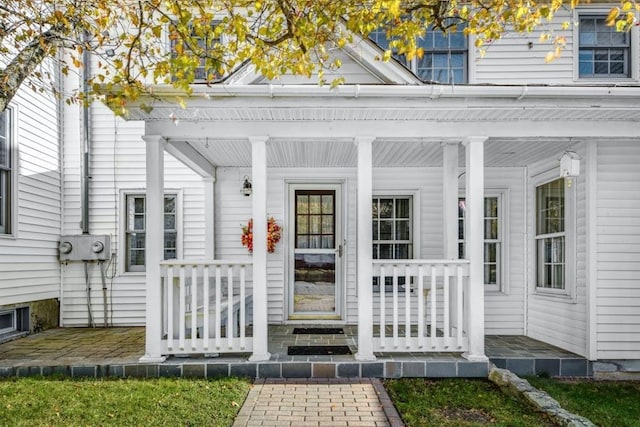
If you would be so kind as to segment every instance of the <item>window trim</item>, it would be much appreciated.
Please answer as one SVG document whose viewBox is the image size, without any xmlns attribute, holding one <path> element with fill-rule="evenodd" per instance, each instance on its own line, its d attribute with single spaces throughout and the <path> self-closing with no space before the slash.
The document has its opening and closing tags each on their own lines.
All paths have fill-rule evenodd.
<svg viewBox="0 0 640 427">
<path fill-rule="evenodd" d="M 120 189 L 119 206 L 116 214 L 120 216 L 119 225 L 120 237 L 118 245 L 119 251 L 121 255 L 118 270 L 120 275 L 146 275 L 146 269 L 131 271 L 127 269 L 127 220 L 128 218 L 126 201 L 128 196 L 143 196 L 146 198 L 146 189 Z M 183 189 L 165 189 L 164 195 L 176 195 L 176 256 L 179 260 L 183 255 Z"/>
<path fill-rule="evenodd" d="M 573 77 L 575 82 L 611 82 L 638 81 L 639 77 L 638 67 L 640 66 L 640 61 L 638 57 L 638 28 L 634 25 L 629 32 L 630 41 L 629 48 L 629 65 L 630 69 L 628 77 L 621 76 L 619 77 L 613 76 L 593 77 L 595 76 L 580 77 L 579 66 L 579 54 L 580 46 L 579 42 L 580 30 L 579 25 L 573 25 L 573 29 L 572 33 L 573 39 Z M 579 7 L 574 10 L 573 15 L 573 22 L 579 23 L 581 17 L 606 17 L 611 8 L 603 7 Z"/>
<path fill-rule="evenodd" d="M 170 23 L 168 23 L 163 26 L 163 38 L 166 49 L 167 54 L 173 57 L 174 52 L 173 43 L 169 36 L 169 27 Z M 232 74 L 236 69 L 228 70 L 226 74 L 218 76 L 217 78 L 211 80 L 194 78 L 193 84 L 211 84 L 220 82 L 224 80 Z M 223 16 L 215 15 L 210 23 L 210 25 L 216 26 L 221 24 L 224 17 Z M 223 32 L 220 36 L 219 41 L 220 44 L 224 45 L 228 44 L 228 38 Z M 203 66 L 199 66 L 195 69 L 206 68 Z"/>
<path fill-rule="evenodd" d="M 509 290 L 509 258 L 507 255 L 509 252 L 509 211 L 508 207 L 509 199 L 509 191 L 505 188 L 485 188 L 484 198 L 491 197 L 496 197 L 498 200 L 498 217 L 499 237 L 496 241 L 500 244 L 500 250 L 498 274 L 499 279 L 497 285 L 484 283 L 484 288 L 485 292 L 492 292 L 508 294 Z M 458 198 L 465 198 L 466 194 L 460 192 Z M 463 242 L 464 240 L 458 239 L 458 243 Z M 487 242 L 485 238 L 482 243 Z"/>
<path fill-rule="evenodd" d="M 537 245 L 538 241 L 537 228 L 538 213 L 536 200 L 538 187 L 560 179 L 557 167 L 532 177 L 530 191 L 531 209 L 530 230 L 531 228 L 530 241 L 531 260 L 530 277 L 533 290 L 536 295 L 564 299 L 571 299 L 575 301 L 576 295 L 576 243 L 577 232 L 576 205 L 577 201 L 576 190 L 576 178 L 564 178 L 565 216 L 564 214 L 565 257 L 564 262 L 565 266 L 564 283 L 564 289 L 549 288 L 538 286 L 538 266 Z M 567 186 L 567 180 L 572 180 L 572 186 Z M 544 236 L 551 236 L 551 233 Z"/>
<path fill-rule="evenodd" d="M 423 82 L 433 82 L 452 85 L 463 85 L 470 84 L 471 74 L 470 66 L 471 62 L 471 53 L 472 49 L 469 48 L 471 44 L 471 40 L 469 36 L 464 37 L 466 46 L 460 49 L 444 48 L 424 49 L 425 55 L 428 54 L 448 53 L 450 58 L 451 53 L 463 53 L 463 82 L 458 83 L 448 82 L 441 82 L 437 80 L 423 80 L 418 73 L 418 63 L 421 59 L 416 57 L 409 61 L 403 60 L 404 54 L 400 57 L 393 53 L 392 56 L 398 63 L 413 73 L 417 79 Z M 378 42 L 369 36 L 369 39 L 379 48 L 385 50 L 386 48 L 378 44 Z M 431 28 L 426 31 L 435 32 Z M 450 70 L 450 64 L 448 64 L 449 72 Z M 378 31 L 382 31 L 380 28 Z"/>
<path fill-rule="evenodd" d="M 9 230 L 6 232 L 0 232 L 0 239 L 16 239 L 18 232 L 18 181 L 19 177 L 18 170 L 19 163 L 18 130 L 19 117 L 17 105 L 11 105 L 3 112 L 9 116 L 9 131 L 8 129 L 10 160 L 10 172 L 9 170 L 10 181 L 8 194 L 9 198 L 9 208 L 6 210 L 9 217 Z"/>
<path fill-rule="evenodd" d="M 412 259 L 421 259 L 420 232 L 420 190 L 378 189 L 379 190 L 374 189 L 372 193 L 372 203 L 373 199 L 388 198 L 411 198 L 411 208 L 410 212 L 412 248 L 413 255 Z M 379 294 L 379 290 L 372 290 L 375 294 Z M 373 234 L 372 237 L 372 247 L 373 245 Z M 392 291 L 387 291 L 384 293 L 389 293 Z"/>
</svg>

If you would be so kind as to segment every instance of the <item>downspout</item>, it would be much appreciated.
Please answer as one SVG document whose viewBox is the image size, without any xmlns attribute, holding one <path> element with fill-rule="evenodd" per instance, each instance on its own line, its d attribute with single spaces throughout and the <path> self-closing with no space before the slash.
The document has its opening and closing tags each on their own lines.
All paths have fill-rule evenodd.
<svg viewBox="0 0 640 427">
<path fill-rule="evenodd" d="M 87 49 L 84 49 L 82 55 L 83 68 L 82 81 L 82 93 L 83 97 L 82 112 L 82 147 L 81 198 L 81 229 L 83 235 L 88 235 L 90 231 L 89 222 L 89 201 L 90 193 L 89 189 L 90 171 L 90 134 L 89 130 L 90 108 L 87 97 L 88 93 L 88 82 L 90 71 L 90 60 Z M 95 327 L 95 322 L 93 318 L 93 312 L 91 298 L 91 288 L 88 261 L 83 261 L 86 291 L 88 316 L 89 327 Z M 85 42 L 88 38 L 88 35 L 85 31 L 84 36 Z"/>
<path fill-rule="evenodd" d="M 82 151 L 83 155 L 82 162 L 82 174 L 81 178 L 82 198 L 82 202 L 81 207 L 82 211 L 81 222 L 82 234 L 89 234 L 90 229 L 89 224 L 89 181 L 91 177 L 90 172 L 90 150 L 91 146 L 89 128 L 89 118 L 90 106 L 87 99 L 88 91 L 88 80 L 90 72 L 90 59 L 87 49 L 84 49 L 82 54 L 83 68 L 82 91 L 83 96 L 82 143 Z M 84 38 L 87 39 L 88 35 L 85 33 Z"/>
</svg>

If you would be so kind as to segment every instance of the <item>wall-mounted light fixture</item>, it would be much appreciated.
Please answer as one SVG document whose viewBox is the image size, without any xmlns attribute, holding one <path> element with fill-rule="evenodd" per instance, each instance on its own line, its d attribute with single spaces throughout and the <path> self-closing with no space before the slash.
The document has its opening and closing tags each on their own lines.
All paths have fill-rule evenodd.
<svg viewBox="0 0 640 427">
<path fill-rule="evenodd" d="M 560 177 L 565 178 L 578 177 L 580 174 L 580 156 L 576 153 L 572 151 L 565 151 L 560 159 Z"/>
<path fill-rule="evenodd" d="M 244 176 L 244 181 L 242 187 L 241 193 L 248 197 L 249 196 L 252 194 L 252 185 L 250 181 L 249 180 L 248 176 Z"/>
</svg>

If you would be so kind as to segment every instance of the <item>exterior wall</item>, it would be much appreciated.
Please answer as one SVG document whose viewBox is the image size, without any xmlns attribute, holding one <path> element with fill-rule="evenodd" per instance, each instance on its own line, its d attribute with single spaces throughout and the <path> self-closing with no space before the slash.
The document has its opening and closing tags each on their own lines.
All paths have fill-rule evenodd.
<svg viewBox="0 0 640 427">
<path fill-rule="evenodd" d="M 13 235 L 0 235 L 0 305 L 23 306 L 30 302 L 58 298 L 60 285 L 60 268 L 57 249 L 61 224 L 61 201 L 60 144 L 59 111 L 57 101 L 52 97 L 35 93 L 29 89 L 21 89 L 11 103 L 13 132 L 15 139 L 14 152 L 17 156 L 17 160 L 14 164 L 17 169 L 17 189 L 14 201 L 17 205 L 17 217 L 13 217 Z"/>
<path fill-rule="evenodd" d="M 586 251 L 586 190 L 584 174 L 572 180 L 572 185 L 575 196 L 575 212 L 573 221 L 575 225 L 575 250 L 566 249 L 567 256 L 575 255 L 574 265 L 567 265 L 567 269 L 574 278 L 567 281 L 571 294 L 566 296 L 542 294 L 536 291 L 535 224 L 535 187 L 540 179 L 549 180 L 559 177 L 559 167 L 558 156 L 529 166 L 528 171 L 529 184 L 528 189 L 528 219 L 527 228 L 528 232 L 529 264 L 528 274 L 529 280 L 527 320 L 527 335 L 586 357 L 587 334 Z M 578 142 L 573 148 L 582 159 L 581 170 L 584 171 L 586 151 L 583 143 Z M 567 230 L 571 227 L 567 221 Z"/>
<path fill-rule="evenodd" d="M 597 351 L 598 359 L 640 359 L 640 281 L 640 209 L 640 148 L 635 141 L 599 141 L 597 148 L 597 261 Z"/>
<path fill-rule="evenodd" d="M 268 255 L 268 287 L 269 323 L 280 323 L 286 321 L 288 298 L 287 257 L 289 246 L 286 236 L 289 231 L 287 207 L 287 182 L 306 183 L 336 182 L 340 180 L 343 184 L 342 205 L 344 237 L 347 241 L 344 272 L 346 304 L 346 323 L 357 323 L 356 266 L 356 168 L 269 168 L 268 173 L 268 214 L 276 219 L 284 228 L 283 238 L 276 248 L 275 253 Z M 505 192 L 505 224 L 509 224 L 507 241 L 509 246 L 507 286 L 504 292 L 488 292 L 486 296 L 487 312 L 486 328 L 488 334 L 522 334 L 524 330 L 524 242 L 521 230 L 524 223 L 524 171 L 520 168 L 489 168 L 487 172 L 487 187 Z M 414 209 L 415 214 L 421 219 L 413 224 L 420 229 L 414 249 L 416 258 L 429 259 L 441 259 L 443 254 L 442 215 L 442 168 L 420 168 L 374 168 L 374 193 L 382 195 L 414 195 L 414 203 L 420 203 Z M 216 257 L 220 259 L 248 259 L 249 255 L 240 242 L 241 228 L 251 217 L 251 199 L 240 194 L 243 176 L 250 175 L 250 169 L 238 168 L 218 168 L 215 207 L 216 227 Z"/>
<path fill-rule="evenodd" d="M 90 234 L 106 234 L 111 236 L 113 258 L 108 271 L 107 286 L 107 302 L 110 321 L 114 326 L 135 325 L 145 325 L 145 273 L 124 273 L 123 214 L 124 191 L 145 192 L 145 142 L 141 139 L 144 132 L 144 122 L 127 122 L 114 116 L 107 108 L 95 103 L 91 110 L 91 135 Z M 181 258 L 204 258 L 204 196 L 202 179 L 167 153 L 165 159 L 165 188 L 169 191 L 175 190 L 179 194 L 178 217 L 182 224 L 178 245 Z M 64 184 L 64 234 L 81 234 L 81 189 L 80 185 L 82 148 L 78 107 L 69 107 L 67 117 L 70 130 L 65 141 Z M 63 267 L 62 322 L 64 326 L 88 326 L 88 311 L 83 262 L 71 262 Z M 89 263 L 92 309 L 97 324 L 103 323 L 103 298 L 100 272 L 98 264 Z"/>
<path fill-rule="evenodd" d="M 520 34 L 509 34 L 489 46 L 484 57 L 476 58 L 477 54 L 473 50 L 473 42 L 470 43 L 469 83 L 518 84 L 580 85 L 599 84 L 637 84 L 640 77 L 638 55 L 640 47 L 640 32 L 635 29 L 631 32 L 632 79 L 585 79 L 577 80 L 577 40 L 578 26 L 572 25 L 566 30 L 560 29 L 563 22 L 572 22 L 575 18 L 571 11 L 561 10 L 556 15 L 550 25 L 539 27 L 530 33 Z M 546 29 L 553 29 L 552 37 L 559 36 L 565 37 L 566 45 L 560 57 L 548 63 L 545 62 L 545 55 L 553 49 L 552 43 L 540 43 L 540 35 Z M 606 15 L 613 5 L 609 4 L 592 4 L 580 7 L 578 11 L 587 11 L 594 10 Z"/>
</svg>

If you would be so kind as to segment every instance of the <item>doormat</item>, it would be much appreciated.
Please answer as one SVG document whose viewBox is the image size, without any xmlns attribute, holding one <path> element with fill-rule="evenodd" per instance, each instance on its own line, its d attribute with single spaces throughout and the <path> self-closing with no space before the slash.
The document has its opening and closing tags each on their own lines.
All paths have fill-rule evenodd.
<svg viewBox="0 0 640 427">
<path fill-rule="evenodd" d="M 293 328 L 293 334 L 308 334 L 329 335 L 333 335 L 344 334 L 343 328 Z"/>
<path fill-rule="evenodd" d="M 287 355 L 348 355 L 352 354 L 348 346 L 289 346 Z"/>
</svg>

